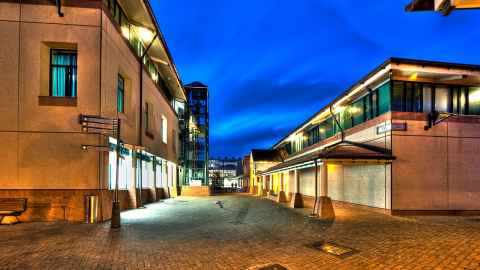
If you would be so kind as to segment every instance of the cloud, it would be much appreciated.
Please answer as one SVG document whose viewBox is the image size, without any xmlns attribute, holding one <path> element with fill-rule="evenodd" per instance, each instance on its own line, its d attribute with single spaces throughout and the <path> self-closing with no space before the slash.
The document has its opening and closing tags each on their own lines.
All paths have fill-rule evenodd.
<svg viewBox="0 0 480 270">
<path fill-rule="evenodd" d="M 269 147 L 355 82 L 388 58 L 393 56 L 470 63 L 480 63 L 480 55 L 477 48 L 480 41 L 479 31 L 470 31 L 480 26 L 479 11 L 456 12 L 447 18 L 434 13 L 405 13 L 404 6 L 411 0 L 393 1 L 376 1 L 368 5 L 359 0 L 340 0 L 330 1 L 304 0 L 295 2 L 274 0 L 250 0 L 236 1 L 214 0 L 201 1 L 185 0 L 151 1 L 184 83 L 199 80 L 209 85 L 211 135 L 210 148 L 213 155 L 241 156 L 254 147 Z"/>
</svg>

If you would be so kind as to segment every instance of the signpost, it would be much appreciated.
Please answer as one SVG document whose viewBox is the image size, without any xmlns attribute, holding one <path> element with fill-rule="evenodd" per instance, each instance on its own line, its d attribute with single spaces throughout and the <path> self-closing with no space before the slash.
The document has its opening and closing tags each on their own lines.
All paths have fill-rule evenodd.
<svg viewBox="0 0 480 270">
<path fill-rule="evenodd" d="M 121 120 L 117 118 L 108 118 L 99 116 L 89 115 L 79 115 L 79 122 L 82 127 L 82 132 L 93 134 L 97 134 L 116 138 L 116 172 L 115 187 L 113 199 L 112 204 L 112 209 L 111 228 L 118 228 L 121 226 L 120 213 L 119 190 L 119 166 L 121 151 L 121 141 L 120 137 L 121 131 Z M 104 148 L 109 146 L 95 145 L 82 145 L 82 148 L 86 150 L 90 147 L 100 148 Z"/>
</svg>

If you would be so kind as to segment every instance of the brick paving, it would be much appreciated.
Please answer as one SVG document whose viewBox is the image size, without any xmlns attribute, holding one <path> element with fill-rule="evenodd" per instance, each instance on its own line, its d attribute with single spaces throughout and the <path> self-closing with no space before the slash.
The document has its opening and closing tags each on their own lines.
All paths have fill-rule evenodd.
<svg viewBox="0 0 480 270">
<path fill-rule="evenodd" d="M 306 211 L 289 209 L 268 200 L 241 195 L 203 198 L 179 198 L 148 205 L 146 209 L 133 210 L 122 213 L 123 225 L 119 231 L 110 231 L 108 223 L 94 225 L 57 223 L 26 223 L 13 226 L 0 226 L 0 269 L 220 269 L 251 269 L 271 263 L 278 263 L 289 269 L 480 269 L 480 217 L 394 217 L 366 210 L 342 206 L 336 208 L 337 218 L 333 223 L 307 217 Z M 313 242 L 321 240 L 329 241 L 356 249 L 358 253 L 343 259 L 326 254 L 309 247 Z M 223 209 L 216 203 L 217 199 L 223 201 Z"/>
</svg>

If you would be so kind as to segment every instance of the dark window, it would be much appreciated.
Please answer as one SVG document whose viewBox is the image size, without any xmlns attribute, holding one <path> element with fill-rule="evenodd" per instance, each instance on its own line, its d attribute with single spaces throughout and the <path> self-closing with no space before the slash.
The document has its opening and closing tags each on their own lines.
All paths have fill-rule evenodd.
<svg viewBox="0 0 480 270">
<path fill-rule="evenodd" d="M 392 111 L 400 111 L 398 112 L 404 111 L 404 103 L 405 105 L 404 96 L 405 98 L 404 89 L 404 83 L 402 82 L 393 82 L 392 95 Z"/>
<path fill-rule="evenodd" d="M 414 113 L 415 112 L 423 112 L 423 85 L 421 84 L 415 84 L 413 90 L 413 100 L 412 105 Z"/>
<path fill-rule="evenodd" d="M 352 122 L 353 126 L 357 125 L 364 122 L 365 121 L 364 114 L 364 100 L 363 98 L 353 103 L 350 109 L 350 112 L 352 116 L 353 121 Z"/>
<path fill-rule="evenodd" d="M 378 115 L 381 115 L 391 110 L 391 101 L 390 86 L 391 86 L 390 82 L 388 82 L 381 86 L 378 90 Z"/>
<path fill-rule="evenodd" d="M 125 102 L 124 104 L 125 98 L 125 91 L 124 78 L 119 74 L 118 73 L 117 88 L 117 111 L 123 113 L 125 112 Z"/>
<path fill-rule="evenodd" d="M 77 97 L 77 52 L 70 50 L 66 50 L 50 49 L 50 96 L 67 97 Z"/>
</svg>

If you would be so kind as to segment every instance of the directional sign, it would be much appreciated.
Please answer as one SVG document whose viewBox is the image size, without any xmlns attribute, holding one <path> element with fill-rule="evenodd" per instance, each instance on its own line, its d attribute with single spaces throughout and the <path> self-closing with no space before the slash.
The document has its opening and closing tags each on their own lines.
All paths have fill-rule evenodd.
<svg viewBox="0 0 480 270">
<path fill-rule="evenodd" d="M 98 116 L 88 115 L 79 115 L 79 122 L 82 127 L 82 132 L 95 134 L 99 134 L 109 136 L 116 137 L 119 129 L 119 119 L 114 118 L 110 118 Z"/>
</svg>

